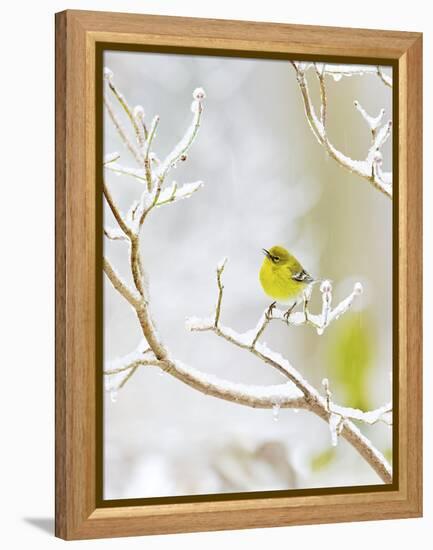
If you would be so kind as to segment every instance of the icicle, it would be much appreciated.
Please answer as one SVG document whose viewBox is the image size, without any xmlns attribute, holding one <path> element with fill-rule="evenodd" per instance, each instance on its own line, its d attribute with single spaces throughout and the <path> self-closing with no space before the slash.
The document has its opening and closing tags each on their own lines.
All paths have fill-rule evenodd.
<svg viewBox="0 0 433 550">
<path fill-rule="evenodd" d="M 333 447 L 336 447 L 338 443 L 338 430 L 341 419 L 341 417 L 339 414 L 331 413 L 330 417 L 329 418 L 329 427 L 331 435 L 331 443 Z"/>
<path fill-rule="evenodd" d="M 116 389 L 111 389 L 110 392 L 110 398 L 112 403 L 114 403 L 116 402 L 118 397 L 118 393 Z"/>
<path fill-rule="evenodd" d="M 315 330 L 317 330 L 317 334 L 320 336 L 323 335 L 324 331 L 324 328 L 323 327 L 319 327 Z"/>
<path fill-rule="evenodd" d="M 340 73 L 332 73 L 332 76 L 335 82 L 337 82 L 341 80 L 342 78 L 342 74 Z"/>
<path fill-rule="evenodd" d="M 275 403 L 272 408 L 273 414 L 273 419 L 276 423 L 279 419 L 280 407 L 280 404 L 279 403 Z"/>
</svg>

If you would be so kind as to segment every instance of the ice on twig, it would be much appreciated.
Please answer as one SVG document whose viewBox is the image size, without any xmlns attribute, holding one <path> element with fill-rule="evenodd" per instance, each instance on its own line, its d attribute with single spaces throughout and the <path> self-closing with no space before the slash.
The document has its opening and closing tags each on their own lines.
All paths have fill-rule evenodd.
<svg viewBox="0 0 433 550">
<path fill-rule="evenodd" d="M 280 403 L 275 403 L 272 408 L 273 415 L 273 419 L 276 423 L 279 419 L 279 415 L 281 406 Z"/>
<path fill-rule="evenodd" d="M 175 182 L 170 186 L 162 190 L 157 201 L 156 206 L 159 206 L 185 199 L 189 197 L 203 186 L 203 181 L 197 181 L 195 182 L 187 183 L 180 186 Z"/>
<path fill-rule="evenodd" d="M 339 414 L 331 413 L 328 421 L 331 437 L 331 443 L 333 447 L 337 447 L 338 441 L 339 429 L 342 418 Z"/>
<path fill-rule="evenodd" d="M 193 317 L 187 317 L 185 321 L 185 326 L 188 331 L 197 331 L 206 330 L 213 326 L 213 318 L 210 317 L 206 318 L 202 318 L 191 316 Z"/>
<path fill-rule="evenodd" d="M 228 258 L 226 257 L 224 257 L 218 262 L 217 267 L 217 272 L 219 272 L 221 273 L 224 269 L 228 260 Z"/>
<path fill-rule="evenodd" d="M 379 113 L 376 117 L 370 116 L 360 104 L 358 100 L 354 100 L 354 104 L 356 108 L 360 113 L 363 118 L 366 122 L 370 129 L 374 132 L 377 130 L 382 121 L 383 117 L 385 113 L 385 109 L 382 108 Z"/>
<path fill-rule="evenodd" d="M 374 140 L 369 150 L 366 161 L 367 165 L 371 165 L 374 161 L 374 158 L 376 154 L 384 144 L 390 136 L 392 127 L 392 121 L 388 121 L 388 123 L 384 124 L 377 132 Z"/>
<path fill-rule="evenodd" d="M 392 88 L 392 78 L 382 72 L 382 68 L 369 65 L 356 65 L 330 64 L 328 63 L 324 65 L 323 72 L 324 73 L 332 76 L 336 74 L 346 77 L 368 75 L 379 76 L 384 83 Z M 312 67 L 314 63 L 304 63 L 305 70 Z"/>
<path fill-rule="evenodd" d="M 200 124 L 201 114 L 203 110 L 203 102 L 205 95 L 203 88 L 197 88 L 194 92 L 193 96 L 194 100 L 193 103 L 194 109 L 192 109 L 193 113 L 193 118 L 183 137 L 161 163 L 157 171 L 157 177 L 164 179 L 169 170 L 174 167 L 179 160 L 181 156 L 185 155 L 192 144 L 197 134 Z"/>
<path fill-rule="evenodd" d="M 112 153 L 106 154 L 104 157 L 103 164 L 105 165 L 114 162 L 120 158 L 120 154 L 118 152 L 114 152 Z"/>
<path fill-rule="evenodd" d="M 333 404 L 332 407 L 333 412 L 337 413 L 342 417 L 360 421 L 369 424 L 374 424 L 377 422 L 382 421 L 387 424 L 391 424 L 391 419 L 388 417 L 392 416 L 392 403 L 390 402 L 376 409 L 369 411 L 365 411 L 348 407 L 344 407 Z"/>
<path fill-rule="evenodd" d="M 107 238 L 111 240 L 127 240 L 127 238 L 121 229 L 117 227 L 115 228 L 109 227 L 105 226 L 107 227 L 104 227 L 104 233 Z"/>
<path fill-rule="evenodd" d="M 111 171 L 120 175 L 125 175 L 130 176 L 139 180 L 143 183 L 146 183 L 145 170 L 143 169 L 139 169 L 131 168 L 123 166 L 116 162 L 115 163 L 114 159 L 107 164 L 106 162 L 104 167 Z"/>
<path fill-rule="evenodd" d="M 103 72 L 103 76 L 107 81 L 111 81 L 113 77 L 113 73 L 112 70 L 107 67 L 104 67 Z"/>
<path fill-rule="evenodd" d="M 354 299 L 361 294 L 362 294 L 363 290 L 361 283 L 357 282 L 354 286 L 352 293 L 345 299 L 340 302 L 336 307 L 329 312 L 328 321 L 328 325 L 332 321 L 336 320 L 350 308 L 353 303 Z"/>
<path fill-rule="evenodd" d="M 391 133 L 391 121 L 384 125 L 380 126 L 383 116 L 382 110 L 377 117 L 371 117 L 355 100 L 355 105 L 366 121 L 372 132 L 372 144 L 363 160 L 356 160 L 346 155 L 332 144 L 325 127 L 323 114 L 326 110 L 327 101 L 326 90 L 322 74 L 329 74 L 336 80 L 347 74 L 359 74 L 363 71 L 381 75 L 379 69 L 375 67 L 354 71 L 345 68 L 327 65 L 323 69 L 321 73 L 316 64 L 308 63 L 292 62 L 296 72 L 297 80 L 301 90 L 306 116 L 315 137 L 331 157 L 348 170 L 359 175 L 370 182 L 388 196 L 392 197 L 392 172 L 382 173 L 380 169 L 376 170 L 373 164 L 373 155 L 375 150 L 381 148 Z M 321 84 L 321 104 L 317 112 L 311 97 L 307 78 L 305 72 L 309 67 L 314 67 Z M 319 118 L 316 112 L 321 113 Z"/>
<path fill-rule="evenodd" d="M 134 107 L 133 114 L 134 118 L 141 121 L 145 118 L 145 113 L 144 108 L 140 105 L 138 105 Z"/>
<path fill-rule="evenodd" d="M 143 338 L 140 342 L 134 351 L 122 356 L 111 360 L 106 363 L 104 371 L 107 374 L 116 374 L 120 370 L 130 365 L 136 361 L 143 359 L 145 354 L 150 350 L 147 343 Z"/>
<path fill-rule="evenodd" d="M 327 280 L 323 280 L 320 287 L 320 290 L 322 294 L 322 317 L 321 330 L 327 327 L 329 320 L 329 314 L 331 310 L 332 294 L 332 285 L 331 281 Z M 318 334 L 320 335 L 319 329 Z"/>
</svg>

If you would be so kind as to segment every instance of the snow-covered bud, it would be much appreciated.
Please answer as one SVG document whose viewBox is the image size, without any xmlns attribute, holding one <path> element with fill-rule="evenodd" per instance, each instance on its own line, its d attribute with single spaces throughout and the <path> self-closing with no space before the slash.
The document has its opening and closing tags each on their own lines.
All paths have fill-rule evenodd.
<svg viewBox="0 0 433 550">
<path fill-rule="evenodd" d="M 331 281 L 327 280 L 323 280 L 320 286 L 320 291 L 323 293 L 330 293 L 332 290 L 332 285 Z"/>
<path fill-rule="evenodd" d="M 199 87 L 193 90 L 193 98 L 196 100 L 200 101 L 206 98 L 206 94 L 203 88 Z"/>
<path fill-rule="evenodd" d="M 145 118 L 145 114 L 144 109 L 141 105 L 138 105 L 134 107 L 133 115 L 135 119 L 142 120 Z"/>
<path fill-rule="evenodd" d="M 354 289 L 353 291 L 355 295 L 361 295 L 363 292 L 363 287 L 361 283 L 359 282 L 358 282 L 354 285 Z"/>
<path fill-rule="evenodd" d="M 228 260 L 228 258 L 226 257 L 224 257 L 218 262 L 217 267 L 217 272 L 221 272 L 220 273 L 223 271 Z"/>
<path fill-rule="evenodd" d="M 105 80 L 111 81 L 113 77 L 113 72 L 108 67 L 104 67 L 103 72 L 103 76 Z"/>
<path fill-rule="evenodd" d="M 377 149 L 374 154 L 373 157 L 373 162 L 376 164 L 382 163 L 383 157 L 381 151 L 378 149 Z"/>
</svg>

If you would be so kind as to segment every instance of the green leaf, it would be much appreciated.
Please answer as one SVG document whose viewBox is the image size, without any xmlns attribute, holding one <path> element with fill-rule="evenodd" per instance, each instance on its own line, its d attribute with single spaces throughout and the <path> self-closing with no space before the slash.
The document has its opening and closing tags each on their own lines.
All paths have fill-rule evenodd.
<svg viewBox="0 0 433 550">
<path fill-rule="evenodd" d="M 316 472 L 324 469 L 330 465 L 334 459 L 336 455 L 336 449 L 333 447 L 329 447 L 328 449 L 313 456 L 311 460 L 311 468 L 313 472 Z"/>
<path fill-rule="evenodd" d="M 338 392 L 338 398 L 343 399 L 346 406 L 367 410 L 372 406 L 368 386 L 370 372 L 373 366 L 374 350 L 374 339 L 373 322 L 365 312 L 351 312 L 335 324 L 330 341 L 327 357 L 328 366 L 327 370 L 331 383 L 331 391 Z"/>
</svg>

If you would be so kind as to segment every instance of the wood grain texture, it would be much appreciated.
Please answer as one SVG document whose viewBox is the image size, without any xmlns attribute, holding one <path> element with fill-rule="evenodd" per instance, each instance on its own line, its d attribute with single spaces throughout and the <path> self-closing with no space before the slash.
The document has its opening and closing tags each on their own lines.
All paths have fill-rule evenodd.
<svg viewBox="0 0 433 550">
<path fill-rule="evenodd" d="M 420 516 L 422 508 L 422 403 L 421 370 L 422 320 L 422 241 L 422 38 L 418 33 L 285 25 L 77 11 L 56 14 L 56 535 L 65 539 L 74 539 L 167 533 Z M 366 492 L 259 499 L 112 507 L 98 507 L 95 481 L 97 449 L 95 443 L 97 432 L 95 400 L 97 380 L 95 375 L 97 306 L 96 298 L 97 254 L 95 187 L 95 49 L 98 42 L 113 42 L 131 45 L 203 49 L 216 51 L 231 50 L 230 55 L 286 55 L 367 61 L 387 60 L 398 65 L 398 175 L 398 257 L 399 379 L 398 488 L 385 492 Z"/>
</svg>

